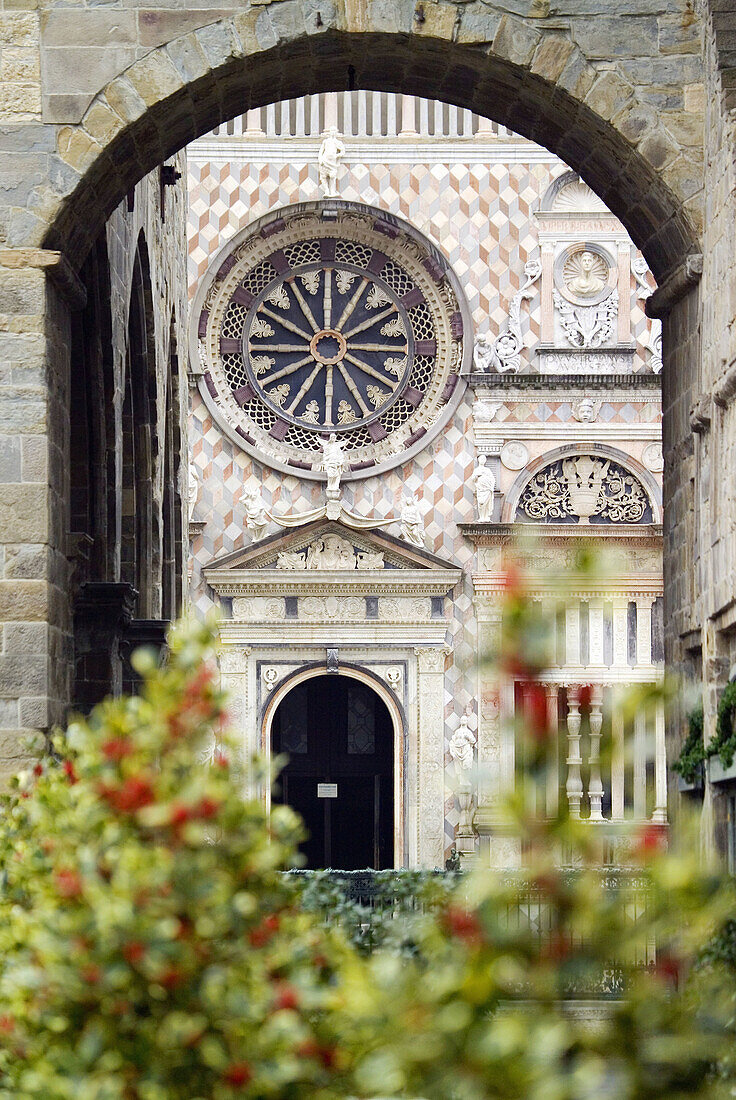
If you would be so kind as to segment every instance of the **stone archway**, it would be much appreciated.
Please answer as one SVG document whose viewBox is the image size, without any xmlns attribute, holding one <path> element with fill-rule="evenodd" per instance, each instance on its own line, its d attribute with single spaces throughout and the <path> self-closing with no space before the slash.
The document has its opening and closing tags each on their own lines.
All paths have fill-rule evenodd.
<svg viewBox="0 0 736 1100">
<path fill-rule="evenodd" d="M 427 16 L 422 5 L 388 20 L 377 12 L 356 11 L 351 0 L 323 6 L 287 0 L 266 7 L 258 5 L 166 42 L 119 72 L 96 93 L 80 120 L 59 130 L 58 157 L 67 168 L 47 224 L 36 224 L 27 243 L 61 250 L 73 264 L 85 255 L 101 225 L 137 179 L 192 140 L 234 114 L 262 104 L 314 92 L 359 87 L 407 93 L 446 100 L 492 118 L 557 153 L 592 187 L 624 224 L 661 284 L 696 250 L 701 219 L 696 163 L 701 153 L 700 120 L 694 113 L 689 128 L 679 124 L 676 136 L 665 129 L 646 75 L 627 77 L 601 61 L 599 41 L 587 56 L 583 45 L 597 36 L 587 16 L 574 21 L 567 36 L 536 21 L 519 19 L 489 5 L 480 15 L 461 4 L 441 4 Z"/>
<path fill-rule="evenodd" d="M 0 158 L 7 179 L 24 179 L 24 186 L 8 190 L 0 211 L 7 234 L 0 256 L 6 287 L 0 317 L 9 359 L 18 355 L 47 382 L 38 399 L 38 425 L 47 446 L 49 471 L 68 469 L 70 407 L 68 401 L 70 311 L 84 303 L 85 290 L 77 274 L 107 218 L 139 179 L 176 151 L 226 118 L 250 107 L 311 92 L 364 87 L 443 99 L 492 117 L 559 154 L 619 216 L 661 283 L 649 306 L 664 314 L 665 446 L 684 465 L 691 440 L 687 411 L 692 403 L 699 345 L 698 259 L 701 220 L 702 98 L 669 110 L 652 78 L 652 65 L 665 59 L 671 80 L 685 89 L 703 76 L 689 40 L 700 33 L 698 22 L 660 56 L 660 40 L 681 19 L 680 4 L 666 0 L 662 25 L 635 9 L 622 20 L 555 8 L 553 19 L 540 3 L 539 18 L 521 18 L 496 5 L 416 1 L 392 8 L 350 0 L 278 0 L 227 9 L 217 21 L 177 3 L 155 27 L 133 8 L 115 14 L 115 28 L 127 45 L 110 47 L 109 13 L 93 8 L 70 12 L 12 14 L 33 46 L 45 54 L 43 85 L 28 115 L 10 113 L 11 124 L 23 123 Z M 7 617 L 23 617 L 47 632 L 28 666 L 29 714 L 48 716 L 40 725 L 61 719 L 68 703 L 70 603 L 58 562 L 67 556 L 69 495 L 65 480 L 48 471 L 28 485 L 1 486 L 9 517 L 4 541 L 38 548 L 47 561 L 43 577 L 24 580 L 20 613 L 17 580 L 8 581 Z M 680 491 L 680 466 L 669 465 L 665 479 L 665 501 Z M 70 52 L 81 41 L 98 50 L 92 71 Z M 685 537 L 676 529 L 687 509 L 679 507 L 665 536 L 674 546 Z M 8 669 L 9 694 L 19 693 L 17 669 Z"/>
</svg>

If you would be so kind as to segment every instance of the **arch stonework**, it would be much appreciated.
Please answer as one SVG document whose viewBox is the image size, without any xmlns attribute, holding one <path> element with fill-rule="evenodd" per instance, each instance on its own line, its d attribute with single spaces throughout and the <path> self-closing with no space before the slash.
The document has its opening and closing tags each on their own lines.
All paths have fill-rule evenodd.
<svg viewBox="0 0 736 1100">
<path fill-rule="evenodd" d="M 168 40 L 111 74 L 81 113 L 58 128 L 54 152 L 60 171 L 47 191 L 44 218 L 26 219 L 22 243 L 62 250 L 75 266 L 98 228 L 136 180 L 187 143 L 235 113 L 272 101 L 317 91 L 363 86 L 445 99 L 493 118 L 524 136 L 539 141 L 570 164 L 622 220 L 661 283 L 697 246 L 703 213 L 700 180 L 703 123 L 696 110 L 661 110 L 661 96 L 648 68 L 657 53 L 658 19 L 636 14 L 640 5 L 632 3 L 626 20 L 566 14 L 562 5 L 550 27 L 546 19 L 520 19 L 500 5 L 456 3 L 406 4 L 387 13 L 381 5 L 359 5 L 353 0 L 320 4 L 312 0 L 279 0 L 269 5 L 255 4 L 186 34 L 188 9 L 173 9 Z M 669 80 L 684 87 L 700 84 L 688 42 L 668 58 Z M 95 13 L 75 14 L 76 37 L 83 41 L 85 20 L 94 28 Z M 69 91 L 47 86 L 49 103 Z M 64 46 L 43 47 L 45 54 L 64 54 Z M 671 2 L 673 19 L 682 5 Z M 627 29 L 628 43 L 621 36 L 620 24 Z"/>
</svg>

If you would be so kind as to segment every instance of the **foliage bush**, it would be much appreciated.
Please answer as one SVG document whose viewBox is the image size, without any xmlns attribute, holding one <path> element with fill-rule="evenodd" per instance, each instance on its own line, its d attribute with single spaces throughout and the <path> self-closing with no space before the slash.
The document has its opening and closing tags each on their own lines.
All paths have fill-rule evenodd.
<svg viewBox="0 0 736 1100">
<path fill-rule="evenodd" d="M 338 932 L 339 905 L 319 884 L 311 901 L 285 869 L 292 865 L 300 827 L 290 811 L 245 800 L 238 768 L 222 755 L 209 767 L 196 764 L 200 745 L 215 732 L 226 745 L 224 701 L 214 682 L 211 633 L 203 626 L 174 631 L 166 668 L 140 656 L 141 697 L 104 703 L 87 722 L 75 722 L 56 746 L 64 761 L 46 760 L 21 779 L 0 823 L 0 1094 L 4 1100 L 323 1100 L 340 1097 L 422 1097 L 429 1100 L 676 1100 L 696 1096 L 709 1100 L 732 1095 L 728 1046 L 733 1044 L 733 977 L 716 957 L 696 969 L 698 953 L 733 908 L 733 896 L 717 874 L 699 869 L 695 845 L 665 851 L 662 828 L 646 825 L 636 836 L 627 873 L 600 869 L 597 830 L 570 819 L 563 806 L 551 822 L 528 812 L 546 788 L 551 730 L 546 726 L 541 648 L 527 648 L 537 614 L 518 575 L 510 575 L 505 599 L 517 641 L 504 642 L 502 665 L 527 682 L 531 718 L 525 755 L 528 778 L 498 811 L 499 827 L 521 838 L 527 857 L 523 873 L 465 875 L 448 897 L 433 895 L 411 924 L 412 951 L 376 950 L 366 960 Z M 610 993 L 593 1026 L 577 1002 Z"/>
<path fill-rule="evenodd" d="M 184 1100 L 331 1094 L 348 1066 L 340 1047 L 345 1019 L 336 1015 L 334 977 L 344 950 L 337 937 L 299 906 L 295 886 L 282 874 L 300 834 L 299 822 L 289 809 L 275 808 L 267 821 L 260 803 L 243 800 L 236 768 L 222 753 L 211 768 L 194 763 L 203 738 L 222 728 L 224 699 L 216 686 L 210 630 L 197 627 L 171 635 L 171 660 L 162 669 L 143 653 L 136 660 L 144 679 L 140 697 L 105 702 L 88 721 L 75 722 L 58 748 L 65 760 L 40 762 L 6 802 L 0 834 L 1 903 L 0 908 L 0 1095 L 7 1098 Z"/>
<path fill-rule="evenodd" d="M 702 775 L 702 766 L 708 755 L 703 738 L 704 715 L 702 700 L 688 715 L 688 734 L 677 759 L 672 763 L 672 769 L 681 775 L 686 783 L 694 783 L 698 775 Z"/>
<path fill-rule="evenodd" d="M 720 697 L 717 713 L 716 732 L 708 747 L 708 755 L 718 754 L 725 769 L 731 767 L 736 751 L 736 681 L 731 681 L 726 686 Z"/>
</svg>

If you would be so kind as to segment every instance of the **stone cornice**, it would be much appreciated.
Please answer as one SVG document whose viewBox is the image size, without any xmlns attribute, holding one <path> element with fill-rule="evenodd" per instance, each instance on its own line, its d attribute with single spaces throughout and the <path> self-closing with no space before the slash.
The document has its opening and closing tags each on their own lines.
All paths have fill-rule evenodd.
<svg viewBox="0 0 736 1100">
<path fill-rule="evenodd" d="M 496 390 L 508 397 L 508 391 L 518 390 L 521 397 L 526 396 L 530 390 L 556 392 L 569 389 L 582 390 L 587 394 L 591 393 L 616 391 L 614 400 L 625 400 L 618 392 L 624 390 L 649 390 L 658 394 L 661 390 L 661 375 L 628 373 L 616 374 L 579 374 L 559 375 L 537 373 L 519 374 L 497 374 L 474 372 L 467 376 L 469 386 L 473 388 L 482 387 L 492 393 Z"/>
<path fill-rule="evenodd" d="M 444 596 L 461 580 L 463 573 L 458 569 L 395 569 L 350 571 L 342 570 L 327 570 L 323 571 L 272 569 L 226 569 L 210 568 L 203 571 L 206 581 L 220 596 L 237 597 L 292 595 L 300 596 L 315 595 L 355 595 Z"/>
<path fill-rule="evenodd" d="M 652 318 L 661 319 L 667 316 L 675 304 L 683 298 L 691 288 L 699 283 L 702 277 L 703 265 L 703 257 L 701 253 L 692 253 L 665 279 L 645 302 L 645 311 L 648 317 Z"/>
<path fill-rule="evenodd" d="M 340 650 L 375 648 L 381 652 L 392 651 L 407 647 L 435 647 L 444 646 L 449 625 L 446 620 L 419 622 L 401 622 L 378 620 L 345 623 L 336 621 L 306 622 L 291 619 L 286 622 L 253 623 L 240 620 L 225 620 L 220 623 L 219 636 L 222 644 L 283 650 L 287 654 L 293 654 L 295 650 L 307 647 L 339 645 Z"/>
<path fill-rule="evenodd" d="M 505 523 L 458 523 L 459 529 L 479 547 L 505 546 L 513 542 L 521 553 L 533 553 L 541 544 L 544 548 L 557 547 L 568 547 L 576 539 L 593 539 L 618 544 L 634 543 L 639 547 L 643 545 L 661 548 L 663 528 L 660 524 L 625 525 L 599 524 L 586 525 L 541 523 L 537 524 Z M 524 539 L 534 539 L 538 546 L 525 546 Z"/>
<path fill-rule="evenodd" d="M 661 576 L 653 573 L 649 574 L 629 574 L 603 578 L 599 584 L 594 583 L 569 586 L 564 574 L 555 580 L 541 581 L 534 576 L 525 584 L 525 594 L 532 600 L 542 600 L 548 597 L 558 599 L 562 594 L 566 598 L 582 600 L 586 602 L 592 600 L 610 600 L 618 598 L 632 600 L 639 598 L 648 600 L 663 594 L 663 582 Z M 475 595 L 480 598 L 500 595 L 506 591 L 505 577 L 496 573 L 479 573 L 472 576 Z"/>
</svg>

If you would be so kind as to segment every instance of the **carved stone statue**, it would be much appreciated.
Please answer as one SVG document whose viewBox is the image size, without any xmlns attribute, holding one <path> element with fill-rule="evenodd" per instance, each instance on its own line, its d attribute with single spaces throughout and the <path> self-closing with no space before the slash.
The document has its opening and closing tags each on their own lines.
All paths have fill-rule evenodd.
<svg viewBox="0 0 736 1100">
<path fill-rule="evenodd" d="M 198 502 L 202 486 L 200 471 L 192 459 L 190 460 L 188 472 L 188 521 L 192 523 L 196 506 Z"/>
<path fill-rule="evenodd" d="M 473 836 L 473 793 L 471 776 L 474 765 L 474 748 L 477 740 L 469 725 L 468 717 L 463 715 L 460 720 L 460 724 L 450 740 L 449 751 L 453 760 L 457 782 L 457 795 L 460 814 L 458 825 L 458 838 L 468 838 Z M 465 847 L 461 840 L 461 850 Z"/>
<path fill-rule="evenodd" d="M 400 517 L 401 527 L 401 538 L 413 545 L 421 548 L 425 548 L 425 542 L 422 515 L 416 495 L 412 494 L 405 495 Z"/>
<path fill-rule="evenodd" d="M 479 522 L 490 522 L 492 517 L 494 494 L 496 480 L 494 474 L 486 464 L 486 455 L 481 454 L 478 459 L 477 464 L 470 476 L 470 481 L 474 488 Z"/>
<path fill-rule="evenodd" d="M 605 287 L 608 274 L 604 260 L 600 256 L 593 252 L 586 250 L 581 253 L 575 252 L 569 259 L 565 267 L 565 284 L 569 292 L 580 298 L 591 298 L 601 293 Z"/>
<path fill-rule="evenodd" d="M 356 560 L 352 544 L 336 534 L 327 534 L 323 538 L 315 540 L 307 550 L 306 565 L 307 570 L 321 570 L 344 569 L 354 570 L 356 566 Z"/>
<path fill-rule="evenodd" d="M 338 188 L 338 176 L 341 162 L 346 150 L 345 145 L 337 128 L 333 126 L 326 129 L 318 154 L 319 179 L 323 194 L 327 197 L 337 197 L 339 193 Z"/>
<path fill-rule="evenodd" d="M 246 526 L 252 532 L 254 541 L 258 541 L 263 538 L 270 521 L 270 517 L 262 497 L 260 487 L 253 487 L 245 491 L 244 498 L 246 517 Z"/>
<path fill-rule="evenodd" d="M 493 370 L 493 358 L 494 342 L 489 334 L 478 334 L 475 341 L 473 354 L 474 366 L 475 371 L 482 373 L 487 373 Z"/>
<path fill-rule="evenodd" d="M 470 780 L 468 773 L 472 770 L 474 763 L 474 749 L 476 742 L 476 737 L 469 725 L 469 718 L 464 714 L 460 720 L 460 724 L 450 740 L 449 745 L 449 751 L 454 763 L 456 774 L 459 782 L 466 783 Z"/>
<path fill-rule="evenodd" d="M 572 415 L 577 421 L 582 423 L 593 422 L 596 420 L 601 407 L 601 402 L 589 397 L 584 397 L 572 406 Z"/>
<path fill-rule="evenodd" d="M 477 396 L 472 407 L 473 418 L 476 423 L 487 423 L 493 420 L 503 404 L 499 402 L 489 402 Z"/>
<path fill-rule="evenodd" d="M 331 433 L 327 441 L 323 442 L 323 463 L 327 476 L 327 496 L 335 499 L 339 498 L 340 479 L 347 466 L 344 455 L 343 445 L 338 439 L 336 433 Z"/>
</svg>

